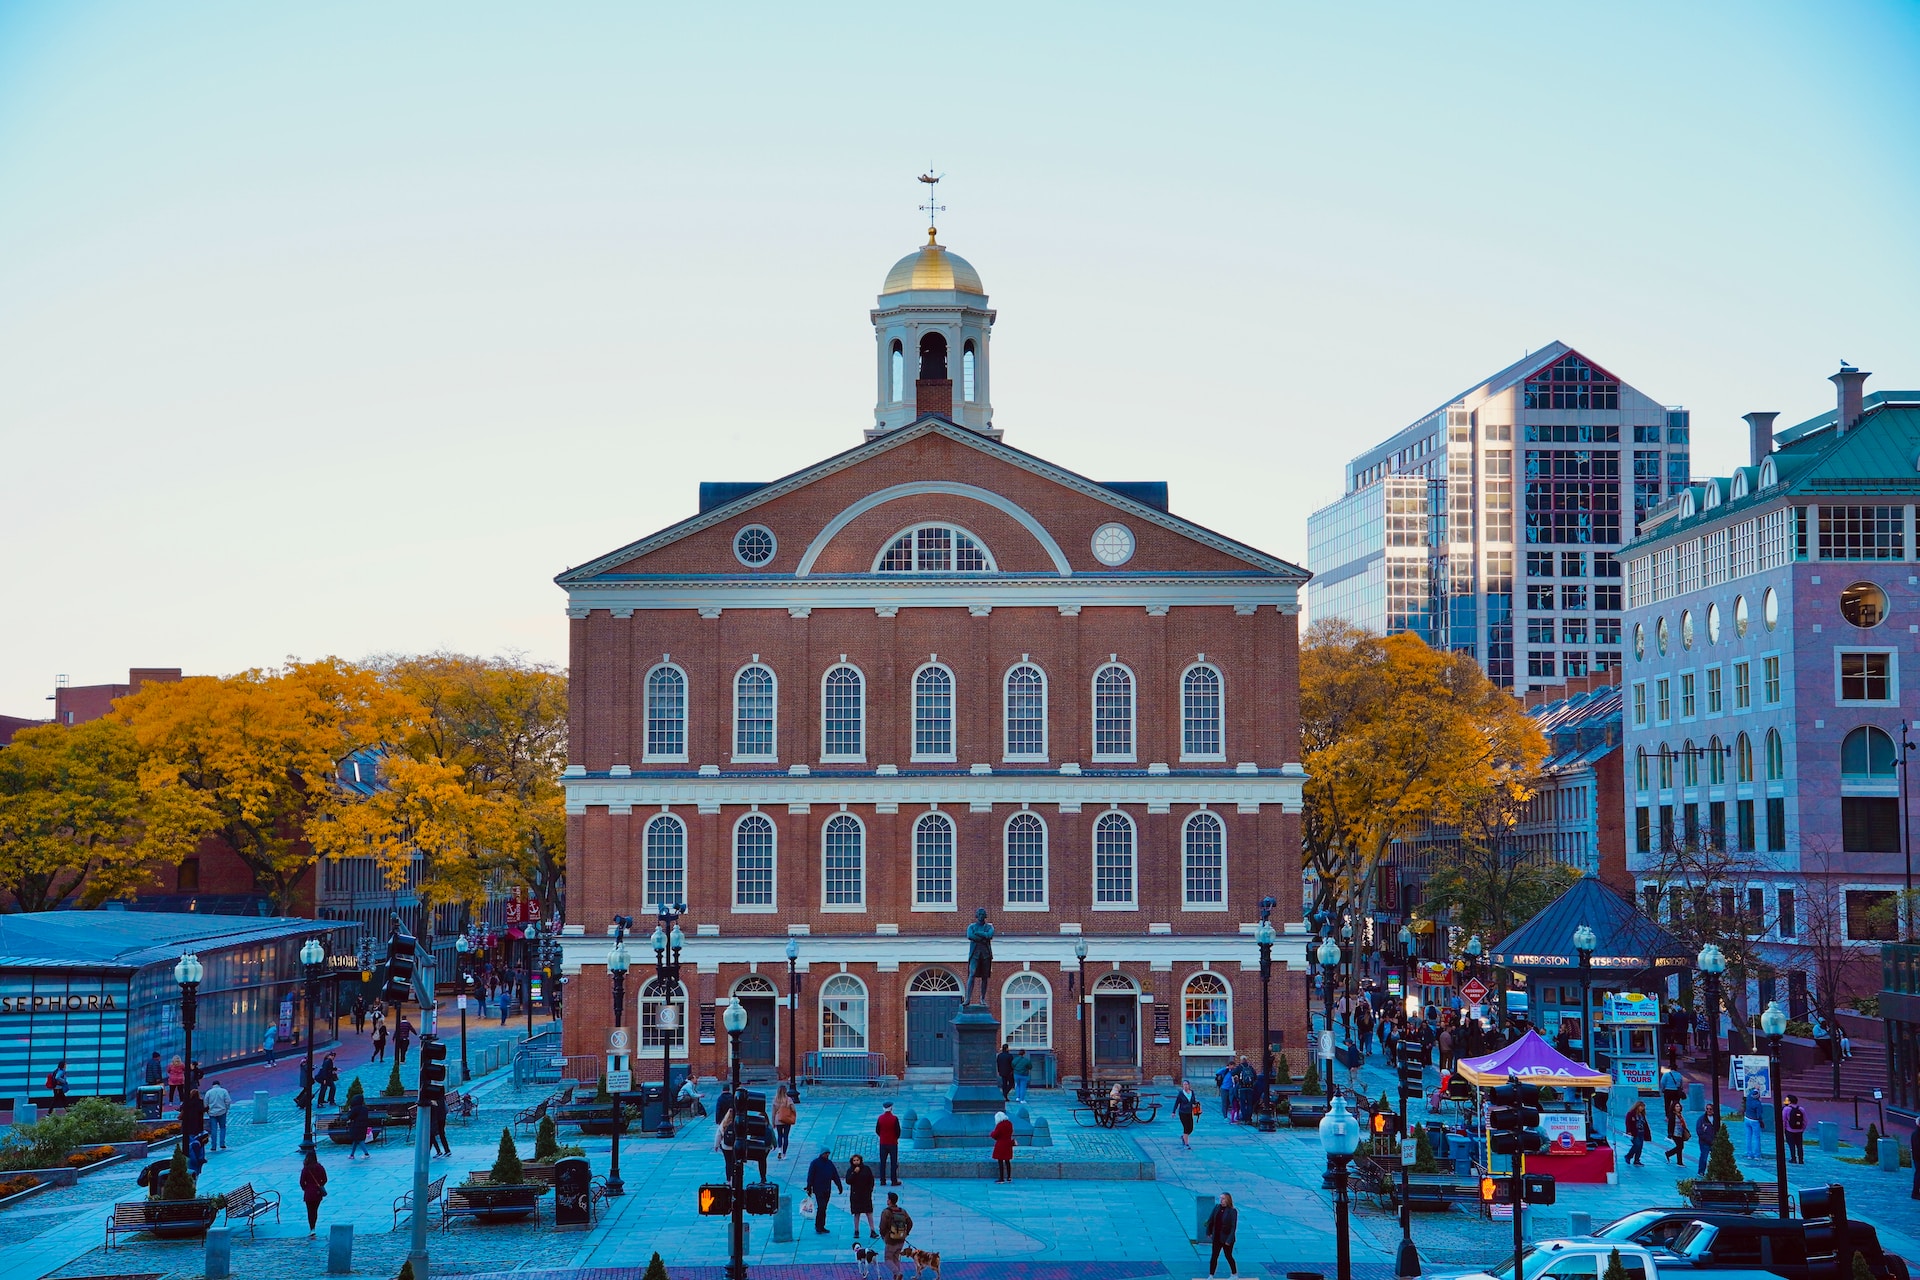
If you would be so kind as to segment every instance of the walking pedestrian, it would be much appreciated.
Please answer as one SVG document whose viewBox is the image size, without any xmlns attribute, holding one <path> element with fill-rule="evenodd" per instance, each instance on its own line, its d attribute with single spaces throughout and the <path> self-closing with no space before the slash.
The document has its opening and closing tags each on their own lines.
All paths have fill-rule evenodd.
<svg viewBox="0 0 1920 1280">
<path fill-rule="evenodd" d="M 876 1121 L 875 1130 L 878 1140 L 878 1178 L 885 1185 L 900 1186 L 898 1156 L 898 1150 L 901 1133 L 901 1122 L 893 1110 L 893 1103 L 889 1101 L 883 1104 L 882 1112 Z"/>
<path fill-rule="evenodd" d="M 1219 1092 L 1222 1118 L 1229 1123 L 1233 1122 L 1235 1115 L 1236 1087 L 1233 1075 L 1233 1065 L 1229 1063 L 1219 1068 L 1215 1074 L 1215 1082 Z"/>
<path fill-rule="evenodd" d="M 1636 1101 L 1627 1114 L 1625 1123 L 1626 1131 L 1631 1141 L 1631 1145 L 1625 1162 L 1636 1165 L 1644 1165 L 1642 1153 L 1645 1143 L 1652 1136 L 1644 1102 Z"/>
<path fill-rule="evenodd" d="M 230 1092 L 216 1080 L 210 1081 L 203 1097 L 211 1151 L 223 1151 L 227 1149 L 227 1124 L 232 1101 Z"/>
<path fill-rule="evenodd" d="M 995 1122 L 990 1134 L 992 1141 L 992 1155 L 997 1167 L 996 1183 L 1010 1183 L 1012 1179 L 1012 1161 L 1014 1142 L 1014 1132 L 1012 1123 L 1006 1112 L 996 1112 Z"/>
<path fill-rule="evenodd" d="M 181 1104 L 179 1112 L 179 1120 L 183 1137 L 195 1137 L 203 1131 L 205 1122 L 205 1101 L 199 1089 L 189 1088 Z"/>
<path fill-rule="evenodd" d="M 277 1027 L 269 1025 L 261 1041 L 261 1047 L 266 1059 L 266 1065 L 270 1067 L 275 1066 L 277 1058 L 278 1036 Z"/>
<path fill-rule="evenodd" d="M 319 1086 L 318 1104 L 323 1105 L 337 1105 L 337 1087 L 339 1072 L 334 1053 L 329 1052 L 325 1056 L 316 1076 Z"/>
<path fill-rule="evenodd" d="M 1670 1060 L 1668 1067 L 1660 1074 L 1659 1083 L 1665 1111 L 1665 1117 L 1668 1136 L 1672 1137 L 1675 1121 L 1680 1113 L 1685 1081 L 1677 1066 Z"/>
<path fill-rule="evenodd" d="M 1174 1102 L 1176 1114 L 1182 1129 L 1181 1141 L 1184 1149 L 1192 1150 L 1190 1139 L 1194 1129 L 1195 1117 L 1199 1114 L 1200 1104 L 1192 1085 L 1183 1077 Z"/>
<path fill-rule="evenodd" d="M 364 1150 L 367 1158 L 371 1159 L 372 1153 L 365 1146 L 369 1133 L 369 1111 L 363 1093 L 355 1091 L 349 1093 L 348 1112 L 348 1127 L 354 1139 L 347 1158 L 351 1161 L 355 1155 Z"/>
<path fill-rule="evenodd" d="M 1670 1160 L 1683 1167 L 1685 1162 L 1685 1147 L 1690 1135 L 1684 1114 L 1676 1112 L 1669 1133 L 1672 1145 L 1664 1155 L 1663 1160 Z"/>
<path fill-rule="evenodd" d="M 395 1035 L 395 1046 L 398 1063 L 404 1064 L 407 1060 L 409 1045 L 414 1034 L 414 1030 L 408 1019 L 403 1014 L 399 1019 Z"/>
<path fill-rule="evenodd" d="M 1787 1095 L 1785 1099 L 1786 1105 L 1783 1112 L 1783 1125 L 1790 1163 L 1804 1164 L 1804 1137 L 1807 1121 L 1806 1115 L 1795 1095 Z"/>
<path fill-rule="evenodd" d="M 148 1086 L 157 1086 L 165 1084 L 166 1070 L 159 1053 L 156 1049 L 151 1055 L 144 1069 L 144 1083 Z"/>
<path fill-rule="evenodd" d="M 1007 1042 L 1003 1042 L 995 1060 L 1000 1089 L 1003 1097 L 1003 1104 L 1007 1101 L 1014 1087 L 1014 1057 Z"/>
<path fill-rule="evenodd" d="M 780 1084 L 777 1089 L 770 1110 L 770 1119 L 775 1132 L 776 1147 L 779 1157 L 787 1158 L 791 1131 L 797 1120 L 797 1108 L 788 1092 L 785 1084 Z"/>
<path fill-rule="evenodd" d="M 63 1109 L 67 1106 L 67 1097 L 69 1090 L 69 1080 L 65 1062 L 61 1060 L 47 1078 L 47 1086 L 52 1095 L 52 1108 Z"/>
<path fill-rule="evenodd" d="M 188 1172 L 196 1181 L 199 1177 L 206 1163 L 206 1152 L 204 1135 L 197 1132 L 188 1139 L 187 1156 Z"/>
<path fill-rule="evenodd" d="M 809 1164 L 805 1185 L 807 1196 L 813 1200 L 814 1204 L 816 1234 L 828 1234 L 826 1218 L 833 1190 L 843 1187 L 842 1179 L 832 1159 L 830 1148 L 823 1147 L 818 1156 Z"/>
<path fill-rule="evenodd" d="M 384 1061 L 388 1035 L 384 1023 L 376 1022 L 372 1039 L 373 1050 L 370 1062 Z"/>
<path fill-rule="evenodd" d="M 310 1239 L 317 1234 L 317 1221 L 321 1202 L 327 1194 L 327 1175 L 315 1152 L 310 1149 L 305 1155 L 299 1182 L 308 1217 Z"/>
<path fill-rule="evenodd" d="M 901 1253 L 910 1235 L 913 1223 L 911 1217 L 899 1204 L 899 1195 L 894 1192 L 887 1192 L 887 1205 L 879 1218 L 879 1227 L 884 1247 L 884 1260 L 895 1280 L 902 1280 Z"/>
<path fill-rule="evenodd" d="M 1210 1213 L 1205 1228 L 1211 1247 L 1208 1276 L 1214 1275 L 1220 1258 L 1223 1252 L 1228 1263 L 1230 1276 L 1237 1276 L 1237 1267 L 1233 1252 L 1237 1231 L 1237 1212 L 1230 1194 L 1222 1192 Z"/>
<path fill-rule="evenodd" d="M 1764 1110 L 1758 1088 L 1755 1086 L 1748 1089 L 1744 1102 L 1744 1114 L 1746 1133 L 1746 1154 L 1749 1159 L 1761 1159 L 1761 1136 Z"/>
<path fill-rule="evenodd" d="M 851 1156 L 845 1177 L 853 1223 L 853 1238 L 859 1240 L 861 1220 L 865 1216 L 869 1239 L 878 1239 L 878 1233 L 874 1219 L 873 1194 L 875 1179 L 872 1168 L 866 1165 L 862 1156 L 857 1153 Z"/>
<path fill-rule="evenodd" d="M 352 1018 L 356 1034 L 364 1034 L 367 1017 L 367 1006 L 363 996 L 356 996 L 352 1005 Z"/>
<path fill-rule="evenodd" d="M 1702 1116 L 1696 1127 L 1697 1147 L 1697 1177 L 1704 1177 L 1711 1150 L 1722 1122 L 1717 1109 L 1710 1106 Z"/>
<path fill-rule="evenodd" d="M 1014 1056 L 1012 1062 L 1014 1100 L 1022 1103 L 1026 1102 L 1032 1068 L 1032 1057 L 1023 1049 Z"/>
<path fill-rule="evenodd" d="M 430 1151 L 438 1155 L 451 1157 L 451 1148 L 446 1134 L 447 1114 L 447 1106 L 444 1091 L 430 1104 Z"/>
<path fill-rule="evenodd" d="M 167 1102 L 176 1104 L 181 1102 L 184 1096 L 185 1068 L 184 1060 L 178 1055 L 174 1055 L 166 1070 Z"/>
<path fill-rule="evenodd" d="M 1245 1055 L 1240 1055 L 1234 1074 L 1236 1098 L 1236 1116 L 1239 1123 L 1253 1123 L 1256 1103 L 1255 1094 L 1255 1071 Z"/>
</svg>

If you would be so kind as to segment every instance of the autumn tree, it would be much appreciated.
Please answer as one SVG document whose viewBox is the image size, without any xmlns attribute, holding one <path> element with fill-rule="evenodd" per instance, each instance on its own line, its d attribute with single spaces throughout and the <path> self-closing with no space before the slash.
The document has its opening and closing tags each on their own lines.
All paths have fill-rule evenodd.
<svg viewBox="0 0 1920 1280">
<path fill-rule="evenodd" d="M 47 911 L 74 897 L 85 908 L 146 885 L 151 877 L 139 845 L 141 818 L 137 746 L 132 732 L 121 720 L 103 719 L 69 727 L 51 724 L 18 731 L 0 757 L 0 883 L 21 911 Z"/>
<path fill-rule="evenodd" d="M 1761 853 L 1730 847 L 1724 832 L 1705 828 L 1660 842 L 1662 846 L 1646 857 L 1637 875 L 1643 896 L 1642 908 L 1657 919 L 1659 912 L 1649 909 L 1655 901 L 1666 905 L 1665 927 L 1692 955 L 1709 943 L 1716 945 L 1727 960 L 1727 972 L 1720 986 L 1728 1015 L 1736 1026 L 1748 1029 L 1753 1011 L 1747 1008 L 1747 978 L 1773 972 L 1765 940 L 1775 921 L 1766 909 L 1766 895 L 1749 891 L 1782 872 L 1775 859 Z"/>
<path fill-rule="evenodd" d="M 1363 901 L 1380 864 L 1394 842 L 1429 822 L 1458 823 L 1469 801 L 1498 794 L 1507 780 L 1530 778 L 1546 752 L 1545 741 L 1516 699 L 1490 683 L 1470 656 L 1437 652 L 1409 632 L 1382 638 L 1338 619 L 1315 623 L 1302 650 L 1300 669 L 1303 760 L 1307 774 L 1302 827 L 1305 861 L 1319 885 L 1316 909 L 1332 912 L 1336 903 Z"/>
</svg>

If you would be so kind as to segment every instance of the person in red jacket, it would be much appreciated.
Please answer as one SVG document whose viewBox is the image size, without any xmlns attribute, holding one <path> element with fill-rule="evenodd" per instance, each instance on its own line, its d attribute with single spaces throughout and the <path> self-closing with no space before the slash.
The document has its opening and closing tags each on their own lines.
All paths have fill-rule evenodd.
<svg viewBox="0 0 1920 1280">
<path fill-rule="evenodd" d="M 1014 1129 L 1006 1112 L 997 1112 L 991 1133 L 992 1143 L 992 1157 L 997 1164 L 996 1183 L 1008 1183 L 1012 1181 L 1011 1170 L 1014 1142 Z"/>
<path fill-rule="evenodd" d="M 893 1111 L 893 1102 L 886 1102 L 876 1122 L 875 1131 L 878 1138 L 878 1179 L 881 1185 L 902 1186 L 899 1176 L 898 1149 L 902 1126 L 899 1118 Z"/>
</svg>

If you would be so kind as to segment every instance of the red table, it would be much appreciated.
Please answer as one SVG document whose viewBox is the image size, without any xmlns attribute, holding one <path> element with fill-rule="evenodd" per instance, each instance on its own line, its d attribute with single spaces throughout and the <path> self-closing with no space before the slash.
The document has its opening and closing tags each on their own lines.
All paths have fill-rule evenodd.
<svg viewBox="0 0 1920 1280">
<path fill-rule="evenodd" d="M 1527 1172 L 1551 1175 L 1560 1183 L 1605 1184 L 1615 1169 L 1614 1151 L 1610 1146 L 1590 1146 L 1584 1153 L 1572 1152 L 1564 1154 L 1551 1150 L 1527 1157 Z"/>
</svg>

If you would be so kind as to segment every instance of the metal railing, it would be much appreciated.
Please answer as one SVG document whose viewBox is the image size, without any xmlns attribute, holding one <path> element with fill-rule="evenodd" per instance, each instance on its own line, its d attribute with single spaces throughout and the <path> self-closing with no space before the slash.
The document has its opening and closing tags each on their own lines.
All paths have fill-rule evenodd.
<svg viewBox="0 0 1920 1280">
<path fill-rule="evenodd" d="M 878 1053 L 854 1053 L 809 1051 L 804 1055 L 802 1077 L 807 1082 L 820 1084 L 877 1083 L 888 1074 L 885 1055 Z"/>
</svg>

